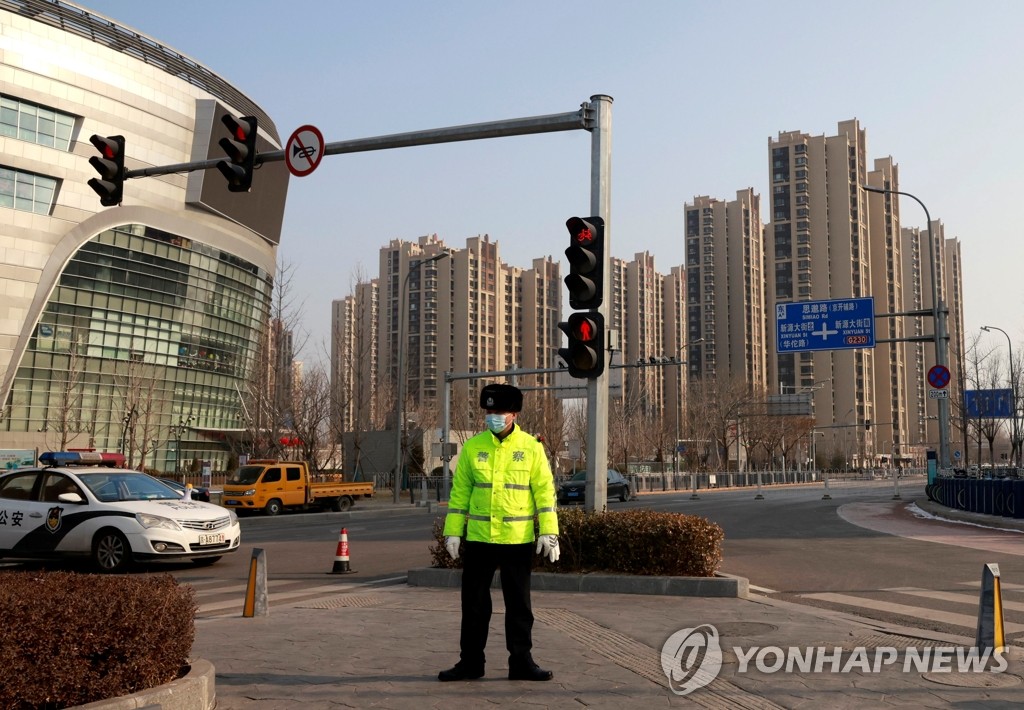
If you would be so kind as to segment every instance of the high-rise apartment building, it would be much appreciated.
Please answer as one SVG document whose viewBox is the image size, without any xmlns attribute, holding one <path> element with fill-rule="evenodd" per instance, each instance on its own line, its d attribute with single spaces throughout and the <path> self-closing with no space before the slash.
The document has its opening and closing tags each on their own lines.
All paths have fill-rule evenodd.
<svg viewBox="0 0 1024 710">
<path fill-rule="evenodd" d="M 736 192 L 736 199 L 729 202 L 705 196 L 695 197 L 693 203 L 685 204 L 686 284 L 686 321 L 688 370 L 692 378 L 737 378 L 747 382 L 752 391 L 763 391 L 767 384 L 764 258 L 764 238 L 760 212 L 760 197 L 750 188 Z"/>
<path fill-rule="evenodd" d="M 903 266 L 904 280 L 908 287 L 906 295 L 906 310 L 930 310 L 932 306 L 932 264 L 937 271 L 937 291 L 939 300 L 949 312 L 946 322 L 948 341 L 946 359 L 951 375 L 949 388 L 955 393 L 963 379 L 964 337 L 963 329 L 962 266 L 959 239 L 946 239 L 942 222 L 933 218 L 928 231 L 915 227 L 901 229 L 901 238 L 906 257 Z M 919 449 L 938 447 L 938 401 L 928 397 L 927 372 L 936 362 L 934 345 L 929 339 L 921 342 L 908 344 L 908 395 L 909 443 Z M 927 315 L 908 318 L 908 329 L 912 335 L 929 336 L 934 333 L 933 319 Z M 953 419 L 951 405 L 950 440 L 952 447 L 962 448 L 963 439 Z M 929 255 L 929 241 L 935 245 L 935 255 Z"/>
<path fill-rule="evenodd" d="M 876 340 L 880 341 L 875 348 L 875 368 L 876 418 L 870 433 L 865 433 L 879 461 L 896 462 L 913 453 L 909 450 L 908 375 L 907 352 L 912 346 L 905 342 L 907 319 L 901 316 L 884 316 L 905 312 L 908 293 L 904 287 L 904 258 L 900 224 L 899 202 L 894 194 L 865 193 L 868 210 L 868 232 L 873 262 L 871 288 L 878 317 L 875 322 Z M 886 189 L 899 189 L 898 170 L 891 157 L 874 160 L 874 169 L 868 173 L 866 185 Z"/>
<path fill-rule="evenodd" d="M 768 314 L 773 314 L 776 303 L 872 296 L 872 257 L 864 192 L 859 188 L 867 179 L 865 132 L 856 120 L 840 122 L 836 136 L 813 136 L 795 131 L 780 132 L 777 139 L 768 139 L 772 195 L 767 236 L 772 242 L 767 251 Z M 813 392 L 814 414 L 819 425 L 827 423 L 825 446 L 845 453 L 848 460 L 864 459 L 870 444 L 866 422 L 879 419 L 875 409 L 875 352 L 870 349 L 841 350 L 777 354 L 774 347 L 768 349 L 770 390 L 779 393 Z"/>
<path fill-rule="evenodd" d="M 411 242 L 394 240 L 380 252 L 380 276 L 334 304 L 336 331 L 332 353 L 332 384 L 341 407 L 351 411 L 341 413 L 347 431 L 361 422 L 363 426 L 385 426 L 380 417 L 393 411 L 397 377 L 399 307 L 406 308 L 405 370 L 407 411 L 419 405 L 439 410 L 445 373 L 462 374 L 554 367 L 560 336 L 561 284 L 559 264 L 549 258 L 535 259 L 530 270 L 502 263 L 497 242 L 485 235 L 468 238 L 464 249 L 450 249 L 434 234 Z M 475 401 L 481 383 L 474 380 L 456 380 L 453 386 L 453 408 Z M 363 418 L 356 414 L 355 393 L 362 403 Z M 427 263 L 420 263 L 443 252 L 449 257 Z M 554 378 L 540 377 L 534 383 L 550 383 Z"/>
<path fill-rule="evenodd" d="M 772 206 L 767 264 L 769 329 L 775 303 L 808 300 L 827 300 L 869 296 L 874 297 L 876 348 L 778 354 L 769 346 L 769 384 L 775 392 L 812 392 L 815 420 L 826 438 L 817 449 L 845 455 L 846 462 L 865 464 L 921 458 L 924 449 L 938 447 L 937 402 L 928 399 L 925 376 L 935 361 L 934 345 L 929 342 L 905 343 L 904 338 L 927 336 L 934 332 L 930 317 L 897 315 L 932 308 L 930 260 L 936 264 L 939 295 L 949 308 L 950 365 L 962 349 L 962 307 L 959 244 L 942 236 L 942 224 L 934 220 L 931 227 L 936 235 L 934 257 L 928 252 L 927 232 L 901 227 L 899 196 L 862 191 L 862 185 L 899 191 L 899 168 L 890 157 L 875 160 L 868 169 L 865 132 L 856 120 L 840 122 L 835 136 L 812 136 L 797 132 L 783 132 L 769 142 L 772 185 Z"/>
<path fill-rule="evenodd" d="M 618 324 L 621 361 L 626 364 L 673 356 L 665 351 L 664 324 L 663 276 L 655 271 L 654 258 L 649 252 L 635 253 L 634 260 L 629 262 L 613 257 L 609 261 L 614 276 L 610 293 L 612 322 Z M 661 367 L 625 368 L 623 375 L 623 393 L 630 401 L 636 403 L 643 414 L 660 416 L 664 405 L 664 376 Z"/>
</svg>

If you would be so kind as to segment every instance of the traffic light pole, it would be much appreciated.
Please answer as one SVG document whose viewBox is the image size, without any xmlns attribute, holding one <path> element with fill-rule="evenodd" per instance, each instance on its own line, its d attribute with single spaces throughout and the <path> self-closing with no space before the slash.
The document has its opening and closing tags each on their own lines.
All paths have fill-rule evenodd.
<svg viewBox="0 0 1024 710">
<path fill-rule="evenodd" d="M 609 316 L 611 298 L 609 282 L 609 256 L 611 252 L 611 161 L 612 97 L 605 95 L 591 96 L 590 106 L 594 122 L 591 132 L 591 195 L 590 214 L 604 219 L 604 260 L 600 267 L 604 270 L 602 302 L 598 309 L 608 327 L 612 326 Z M 587 483 L 585 497 L 585 511 L 590 512 L 604 511 L 607 505 L 607 484 L 608 420 L 609 392 L 608 386 L 609 368 L 604 368 L 599 376 L 587 380 L 588 407 L 587 432 L 588 449 L 587 464 Z M 607 350 L 607 344 L 602 342 L 601 347 Z"/>
</svg>

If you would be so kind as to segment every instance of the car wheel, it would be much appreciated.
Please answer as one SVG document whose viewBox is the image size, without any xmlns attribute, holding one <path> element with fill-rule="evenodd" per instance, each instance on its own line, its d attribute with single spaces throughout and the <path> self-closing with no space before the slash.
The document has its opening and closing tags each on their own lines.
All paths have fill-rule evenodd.
<svg viewBox="0 0 1024 710">
<path fill-rule="evenodd" d="M 113 573 L 122 572 L 128 568 L 132 559 L 131 548 L 125 536 L 120 532 L 114 529 L 106 529 L 100 531 L 96 536 L 93 543 L 93 561 L 100 571 L 106 573 Z"/>
<path fill-rule="evenodd" d="M 350 510 L 354 504 L 350 496 L 341 496 L 332 503 L 331 509 L 335 512 L 344 512 Z"/>
<path fill-rule="evenodd" d="M 628 486 L 623 486 L 620 492 L 619 500 L 622 502 L 627 502 L 630 497 L 630 492 Z"/>
<path fill-rule="evenodd" d="M 277 515 L 281 512 L 282 508 L 282 504 L 280 500 L 276 499 L 271 499 L 266 505 L 264 511 L 267 516 L 273 516 Z"/>
<path fill-rule="evenodd" d="M 214 556 L 208 557 L 196 558 L 192 559 L 193 564 L 200 567 L 204 567 L 212 565 L 220 560 L 222 556 Z"/>
</svg>

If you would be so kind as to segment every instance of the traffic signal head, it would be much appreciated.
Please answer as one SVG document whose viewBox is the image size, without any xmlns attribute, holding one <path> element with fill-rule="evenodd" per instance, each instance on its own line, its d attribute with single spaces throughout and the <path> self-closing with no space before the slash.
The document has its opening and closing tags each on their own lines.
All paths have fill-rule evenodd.
<svg viewBox="0 0 1024 710">
<path fill-rule="evenodd" d="M 871 419 L 866 419 L 865 422 L 865 429 L 866 431 L 870 431 L 871 427 Z"/>
<path fill-rule="evenodd" d="M 256 155 L 257 118 L 253 117 L 236 118 L 226 113 L 221 120 L 231 133 L 230 138 L 222 138 L 219 142 L 229 159 L 217 162 L 217 167 L 228 180 L 228 189 L 233 192 L 248 192 L 251 187 Z"/>
<path fill-rule="evenodd" d="M 124 160 L 125 138 L 121 135 L 106 137 L 93 134 L 90 138 L 90 142 L 99 150 L 101 156 L 91 156 L 89 162 L 99 172 L 100 178 L 93 178 L 88 181 L 88 185 L 100 196 L 102 206 L 115 206 L 121 203 L 123 194 L 124 176 Z"/>
<path fill-rule="evenodd" d="M 605 337 L 604 318 L 600 313 L 592 312 L 571 313 L 567 322 L 559 323 L 559 327 L 568 337 L 568 347 L 559 349 L 558 354 L 567 363 L 569 375 L 578 378 L 596 378 L 604 372 L 604 345 Z"/>
<path fill-rule="evenodd" d="M 568 288 L 570 306 L 574 309 L 590 309 L 599 307 L 603 300 L 605 260 L 604 241 L 604 222 L 602 218 L 594 216 L 583 219 L 574 216 L 565 222 L 570 234 L 570 246 L 564 251 L 570 263 L 570 274 L 563 279 Z"/>
</svg>

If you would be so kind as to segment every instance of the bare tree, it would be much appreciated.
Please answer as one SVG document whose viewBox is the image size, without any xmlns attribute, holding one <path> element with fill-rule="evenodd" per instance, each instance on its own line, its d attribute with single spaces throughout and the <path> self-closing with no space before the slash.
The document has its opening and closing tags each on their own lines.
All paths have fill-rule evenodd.
<svg viewBox="0 0 1024 710">
<path fill-rule="evenodd" d="M 687 417 L 689 430 L 694 433 L 696 439 L 707 439 L 715 446 L 718 459 L 718 467 L 723 468 L 728 458 L 728 453 L 742 431 L 740 421 L 750 408 L 753 401 L 747 384 L 742 378 L 733 377 L 723 381 L 715 377 L 706 377 L 691 382 L 687 394 Z M 721 461 L 724 453 L 726 461 Z"/>
<path fill-rule="evenodd" d="M 302 316 L 302 302 L 297 299 L 292 284 L 294 269 L 288 262 L 279 261 L 271 299 L 270 312 L 258 339 L 258 346 L 252 362 L 245 390 L 239 392 L 246 419 L 247 438 L 252 442 L 252 452 L 256 457 L 281 458 L 287 454 L 287 446 L 281 441 L 294 439 L 294 413 L 295 359 L 301 352 L 309 335 L 299 327 Z"/>
<path fill-rule="evenodd" d="M 114 382 L 118 411 L 123 412 L 121 435 L 121 450 L 125 454 L 127 467 L 133 468 L 144 465 L 145 458 L 159 423 L 163 398 L 157 395 L 160 385 L 155 366 L 144 361 L 144 352 L 131 348 L 127 359 L 118 361 Z"/>
<path fill-rule="evenodd" d="M 67 367 L 54 376 L 58 379 L 54 384 L 57 390 L 57 399 L 55 407 L 51 407 L 50 414 L 45 425 L 48 431 L 55 432 L 60 438 L 58 450 L 63 451 L 67 450 L 69 442 L 83 430 L 82 413 L 83 389 L 83 378 L 86 359 L 76 338 L 70 343 L 67 355 Z"/>
<path fill-rule="evenodd" d="M 308 371 L 304 371 L 294 386 L 294 395 L 292 404 L 293 430 L 298 441 L 297 448 L 303 460 L 309 463 L 312 470 L 318 472 L 326 468 L 328 463 L 336 459 L 337 443 L 330 435 L 331 407 L 331 387 L 326 373 L 322 367 L 316 367 Z"/>
<path fill-rule="evenodd" d="M 558 453 L 563 450 L 565 438 L 565 417 L 561 401 L 545 392 L 526 392 L 523 410 L 519 417 L 518 422 L 524 430 L 534 434 L 544 446 L 553 472 L 558 470 Z"/>
<path fill-rule="evenodd" d="M 583 399 L 574 399 L 566 406 L 564 414 L 567 445 L 572 442 L 579 447 L 579 458 L 572 461 L 574 469 L 580 466 L 588 457 L 587 444 L 587 402 Z"/>
</svg>

